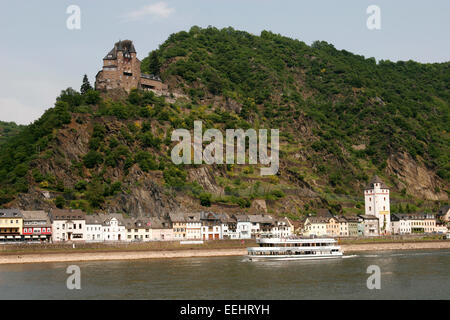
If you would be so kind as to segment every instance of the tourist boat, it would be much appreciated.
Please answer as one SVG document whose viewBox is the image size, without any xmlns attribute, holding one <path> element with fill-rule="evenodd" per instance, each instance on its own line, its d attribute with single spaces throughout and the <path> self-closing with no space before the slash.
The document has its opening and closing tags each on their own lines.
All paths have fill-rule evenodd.
<svg viewBox="0 0 450 320">
<path fill-rule="evenodd" d="M 269 260 L 298 260 L 321 259 L 341 258 L 343 254 L 340 247 L 335 239 L 329 238 L 313 238 L 309 239 L 301 238 L 262 238 L 255 240 L 260 247 L 251 247 L 247 248 L 248 254 L 247 256 L 250 261 Z"/>
</svg>

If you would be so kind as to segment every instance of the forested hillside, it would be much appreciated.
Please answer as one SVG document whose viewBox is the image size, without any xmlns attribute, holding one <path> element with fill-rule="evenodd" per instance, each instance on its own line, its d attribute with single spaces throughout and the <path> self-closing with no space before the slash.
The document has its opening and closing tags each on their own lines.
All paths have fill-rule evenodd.
<svg viewBox="0 0 450 320">
<path fill-rule="evenodd" d="M 17 123 L 11 122 L 6 122 L 0 121 L 0 145 L 1 145 L 10 138 L 15 135 L 19 133 L 24 126 L 20 125 L 15 124 Z"/>
<path fill-rule="evenodd" d="M 264 31 L 258 36 L 237 30 L 193 27 L 190 31 L 174 34 L 142 62 L 142 71 L 157 74 L 170 86 L 167 98 L 155 96 L 152 92 L 112 93 L 104 94 L 91 90 L 83 94 L 71 89 L 63 91 L 52 109 L 0 147 L 0 200 L 3 205 L 32 208 L 57 207 L 82 208 L 86 210 L 120 211 L 133 215 L 164 215 L 173 210 L 191 210 L 211 207 L 215 210 L 265 211 L 293 217 L 315 212 L 319 208 L 326 207 L 336 212 L 355 213 L 362 211 L 362 189 L 373 174 L 379 174 L 391 188 L 394 211 L 432 210 L 448 200 L 450 169 L 449 105 L 450 101 L 450 63 L 422 64 L 411 61 L 394 63 L 356 55 L 323 42 L 315 42 L 311 47 L 302 42 Z M 174 128 L 192 129 L 194 120 L 202 120 L 205 128 L 276 128 L 281 131 L 280 171 L 278 176 L 260 177 L 258 167 L 247 165 L 173 165 L 170 159 L 170 152 L 174 144 L 169 138 Z"/>
</svg>

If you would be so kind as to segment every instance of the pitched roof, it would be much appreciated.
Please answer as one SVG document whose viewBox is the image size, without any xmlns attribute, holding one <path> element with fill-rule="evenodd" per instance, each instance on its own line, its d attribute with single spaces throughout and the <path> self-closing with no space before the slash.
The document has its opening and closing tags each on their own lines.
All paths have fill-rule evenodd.
<svg viewBox="0 0 450 320">
<path fill-rule="evenodd" d="M 186 222 L 185 216 L 183 214 L 179 213 L 171 213 L 170 212 L 169 217 L 172 222 Z"/>
<path fill-rule="evenodd" d="M 235 218 L 230 216 L 226 213 L 221 213 L 217 215 L 221 223 L 235 223 L 238 221 Z"/>
<path fill-rule="evenodd" d="M 255 223 L 264 223 L 268 224 L 269 223 L 273 223 L 275 222 L 272 216 L 268 215 L 249 215 L 248 217 L 250 222 Z"/>
<path fill-rule="evenodd" d="M 372 215 L 357 215 L 364 220 L 378 220 L 378 218 L 376 216 Z"/>
<path fill-rule="evenodd" d="M 445 205 L 447 206 L 442 206 L 444 207 L 440 208 L 438 215 L 444 215 L 448 213 L 450 209 L 450 205 Z"/>
<path fill-rule="evenodd" d="M 86 216 L 86 215 L 82 210 L 78 209 L 72 210 L 74 209 L 67 210 L 57 209 L 53 209 L 50 211 L 50 215 L 53 221 L 54 220 L 84 220 Z"/>
<path fill-rule="evenodd" d="M 122 214 L 118 213 L 110 213 L 105 215 L 105 219 L 104 223 L 109 222 L 114 218 L 114 219 L 118 220 L 119 224 L 119 225 L 123 225 L 124 218 Z"/>
<path fill-rule="evenodd" d="M 164 219 L 156 217 L 151 217 L 150 219 L 149 217 L 150 227 L 152 229 L 170 229 L 170 222 Z"/>
<path fill-rule="evenodd" d="M 358 222 L 358 216 L 346 216 L 345 219 L 349 222 Z"/>
<path fill-rule="evenodd" d="M 189 223 L 196 222 L 200 222 L 201 217 L 201 213 L 184 213 L 185 221 Z"/>
<path fill-rule="evenodd" d="M 369 183 L 365 188 L 365 190 L 372 189 L 374 188 L 374 185 L 375 183 L 380 184 L 380 188 L 383 189 L 389 189 L 389 188 L 381 179 L 381 178 L 376 175 L 375 175 Z"/>
<path fill-rule="evenodd" d="M 48 220 L 49 218 L 48 213 L 42 210 L 37 210 L 39 211 L 22 211 L 22 213 L 24 220 Z"/>
<path fill-rule="evenodd" d="M 348 222 L 347 218 L 343 216 L 336 216 L 335 218 L 338 222 L 343 223 L 344 223 Z"/>
<path fill-rule="evenodd" d="M 117 51 L 121 51 L 125 53 L 136 53 L 136 51 L 132 41 L 130 40 L 121 40 L 123 41 L 116 42 L 112 50 L 105 56 L 104 60 L 113 60 L 117 59 Z"/>
<path fill-rule="evenodd" d="M 234 219 L 235 218 L 237 222 L 249 222 L 250 220 L 248 215 L 234 215 Z"/>
<path fill-rule="evenodd" d="M 217 214 L 213 212 L 201 212 L 200 215 L 200 219 L 203 220 L 220 220 L 220 216 Z"/>
<path fill-rule="evenodd" d="M 131 218 L 129 219 L 124 219 L 124 225 L 129 229 L 151 229 L 151 222 L 150 218 Z"/>
<path fill-rule="evenodd" d="M 96 224 L 101 225 L 103 223 L 104 219 L 104 215 L 94 214 L 96 215 L 86 215 L 85 220 L 86 220 L 86 224 L 92 225 Z"/>
<path fill-rule="evenodd" d="M 398 219 L 401 220 L 420 220 L 431 219 L 435 219 L 435 217 L 433 214 L 423 213 L 401 213 L 392 214 Z"/>
<path fill-rule="evenodd" d="M 304 224 L 304 221 L 298 220 L 290 220 L 293 226 L 294 226 L 294 230 L 299 230 L 297 229 L 303 228 Z"/>
<path fill-rule="evenodd" d="M 311 216 L 306 219 L 305 223 L 308 222 L 312 224 L 321 223 L 328 223 L 329 218 L 328 217 L 320 216 Z"/>
<path fill-rule="evenodd" d="M 23 217 L 22 214 L 21 210 L 17 209 L 0 209 L 0 218 L 21 218 Z"/>
<path fill-rule="evenodd" d="M 332 213 L 327 209 L 325 208 L 321 208 L 323 209 L 318 209 L 316 210 L 317 214 L 317 216 L 326 217 L 330 218 L 333 217 Z"/>
</svg>

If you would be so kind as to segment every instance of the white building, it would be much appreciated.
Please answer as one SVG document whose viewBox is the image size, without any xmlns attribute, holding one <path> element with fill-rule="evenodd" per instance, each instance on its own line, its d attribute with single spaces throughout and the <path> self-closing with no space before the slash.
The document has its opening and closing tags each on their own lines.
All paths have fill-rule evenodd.
<svg viewBox="0 0 450 320">
<path fill-rule="evenodd" d="M 391 233 L 390 211 L 389 188 L 385 184 L 379 177 L 375 175 L 373 179 L 365 189 L 364 191 L 365 201 L 365 216 L 374 216 L 378 218 L 379 224 L 379 230 L 380 234 L 387 234 Z"/>
<path fill-rule="evenodd" d="M 327 234 L 327 226 L 329 218 L 328 217 L 320 216 L 313 216 L 311 217 L 307 217 L 305 221 L 304 226 L 303 236 L 308 237 L 314 236 L 319 237 L 328 235 Z"/>
<path fill-rule="evenodd" d="M 248 215 L 248 218 L 251 224 L 251 235 L 253 238 L 257 238 L 264 235 L 271 235 L 271 232 L 273 227 L 275 223 L 275 221 L 272 216 L 263 214 L 261 215 Z"/>
<path fill-rule="evenodd" d="M 232 218 L 228 214 L 224 213 L 218 215 L 220 219 L 221 233 L 221 239 L 239 239 L 239 236 L 237 230 L 237 223 L 236 219 Z"/>
<path fill-rule="evenodd" d="M 85 241 L 86 239 L 85 234 L 86 230 L 85 225 L 85 214 L 80 210 L 64 210 L 54 209 L 50 211 L 50 217 L 52 225 L 52 239 L 54 242 L 65 241 Z"/>
<path fill-rule="evenodd" d="M 200 219 L 200 213 L 186 213 L 188 214 L 184 214 L 186 223 L 186 239 L 191 240 L 201 240 L 202 238 L 202 223 Z"/>
<path fill-rule="evenodd" d="M 121 214 L 107 214 L 102 224 L 102 229 L 103 237 L 104 241 L 125 241 L 127 238 L 126 228 Z"/>
<path fill-rule="evenodd" d="M 283 218 L 274 222 L 274 223 L 271 230 L 271 235 L 272 237 L 281 238 L 287 238 L 293 235 L 293 231 L 292 226 L 288 220 L 287 218 Z"/>
<path fill-rule="evenodd" d="M 402 214 L 392 214 L 391 218 L 392 218 L 391 224 L 392 228 L 392 233 L 398 235 L 411 234 L 411 220 L 410 220 L 408 215 Z"/>
<path fill-rule="evenodd" d="M 235 218 L 237 222 L 236 223 L 236 229 L 237 239 L 251 239 L 252 235 L 252 224 L 249 219 L 250 218 L 246 215 L 236 215 Z"/>
<path fill-rule="evenodd" d="M 212 212 L 201 212 L 200 216 L 201 222 L 201 239 L 204 240 L 217 240 L 222 239 L 222 231 L 220 217 L 216 214 Z"/>
<path fill-rule="evenodd" d="M 153 218 L 149 218 L 150 222 L 151 240 L 154 241 L 171 241 L 175 240 L 174 232 L 173 229 L 168 221 L 155 217 L 151 217 Z"/>
<path fill-rule="evenodd" d="M 102 222 L 103 224 L 104 217 L 99 215 L 87 215 L 86 218 L 86 241 L 91 242 L 99 242 L 103 241 Z"/>
</svg>

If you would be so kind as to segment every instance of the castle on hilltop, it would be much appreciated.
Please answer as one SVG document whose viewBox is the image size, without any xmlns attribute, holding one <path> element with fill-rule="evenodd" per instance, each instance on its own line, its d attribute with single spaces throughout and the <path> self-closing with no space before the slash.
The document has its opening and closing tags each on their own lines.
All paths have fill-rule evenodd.
<svg viewBox="0 0 450 320">
<path fill-rule="evenodd" d="M 138 88 L 146 90 L 163 91 L 167 90 L 167 85 L 163 84 L 162 80 L 157 76 L 141 73 L 141 61 L 137 58 L 135 48 L 131 40 L 125 40 L 115 43 L 114 47 L 103 59 L 103 69 L 96 74 L 95 89 L 102 91 L 121 88 L 128 92 L 135 88 Z"/>
</svg>

